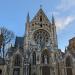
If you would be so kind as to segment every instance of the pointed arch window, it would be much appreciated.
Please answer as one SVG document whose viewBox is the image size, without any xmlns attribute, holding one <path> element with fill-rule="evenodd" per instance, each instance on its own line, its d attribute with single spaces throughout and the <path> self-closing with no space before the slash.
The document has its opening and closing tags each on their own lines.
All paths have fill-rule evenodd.
<svg viewBox="0 0 75 75">
<path fill-rule="evenodd" d="M 49 56 L 47 55 L 42 55 L 42 63 L 47 64 L 49 63 Z"/>
<path fill-rule="evenodd" d="M 36 65 L 36 53 L 34 51 L 32 56 L 33 58 L 33 65 Z"/>
<path fill-rule="evenodd" d="M 20 55 L 16 55 L 15 57 L 14 66 L 20 66 L 21 64 L 21 59 Z"/>
<path fill-rule="evenodd" d="M 43 50 L 42 57 L 42 63 L 45 64 L 49 64 L 49 58 L 48 51 L 46 49 L 44 52 Z"/>
<path fill-rule="evenodd" d="M 40 22 L 42 22 L 42 15 L 40 15 Z"/>
<path fill-rule="evenodd" d="M 66 71 L 67 75 L 73 75 L 72 72 L 72 61 L 69 55 L 66 59 Z"/>
<path fill-rule="evenodd" d="M 66 67 L 71 67 L 71 59 L 69 55 L 66 59 Z"/>
</svg>

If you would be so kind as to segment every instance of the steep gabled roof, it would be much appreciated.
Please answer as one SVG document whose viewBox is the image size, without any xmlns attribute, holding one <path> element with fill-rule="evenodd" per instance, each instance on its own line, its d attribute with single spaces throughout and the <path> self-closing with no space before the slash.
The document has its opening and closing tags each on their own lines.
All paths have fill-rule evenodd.
<svg viewBox="0 0 75 75">
<path fill-rule="evenodd" d="M 35 21 L 36 19 L 37 21 L 36 17 L 37 17 L 41 14 L 44 18 L 46 21 L 50 23 L 49 19 L 48 18 L 45 14 L 43 10 L 41 9 L 43 8 L 40 8 L 36 15 L 34 17 L 31 22 Z"/>
</svg>

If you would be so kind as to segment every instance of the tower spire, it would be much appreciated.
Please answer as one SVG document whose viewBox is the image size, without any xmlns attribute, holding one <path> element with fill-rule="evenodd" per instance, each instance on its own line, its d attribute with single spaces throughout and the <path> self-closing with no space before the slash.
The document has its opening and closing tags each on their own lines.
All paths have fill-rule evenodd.
<svg viewBox="0 0 75 75">
<path fill-rule="evenodd" d="M 52 16 L 52 25 L 55 25 L 55 21 L 53 13 Z"/>
<path fill-rule="evenodd" d="M 27 36 L 30 30 L 30 20 L 29 11 L 27 15 L 26 27 L 26 34 Z"/>
<path fill-rule="evenodd" d="M 27 22 L 29 22 L 30 18 L 29 16 L 29 12 L 28 11 L 27 18 Z"/>
</svg>

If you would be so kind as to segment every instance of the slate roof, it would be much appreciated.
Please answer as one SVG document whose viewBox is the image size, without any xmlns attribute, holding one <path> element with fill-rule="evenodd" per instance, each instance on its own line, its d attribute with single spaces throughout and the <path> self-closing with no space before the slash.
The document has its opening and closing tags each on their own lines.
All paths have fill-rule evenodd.
<svg viewBox="0 0 75 75">
<path fill-rule="evenodd" d="M 6 54 L 6 56 L 7 54 L 10 58 L 16 50 L 17 47 L 18 49 L 18 47 L 22 49 L 23 49 L 24 37 L 16 37 L 15 41 L 15 45 L 9 48 Z"/>
<path fill-rule="evenodd" d="M 18 46 L 22 48 L 23 48 L 24 41 L 24 37 L 16 37 L 15 43 L 15 47 L 19 47 Z"/>
</svg>

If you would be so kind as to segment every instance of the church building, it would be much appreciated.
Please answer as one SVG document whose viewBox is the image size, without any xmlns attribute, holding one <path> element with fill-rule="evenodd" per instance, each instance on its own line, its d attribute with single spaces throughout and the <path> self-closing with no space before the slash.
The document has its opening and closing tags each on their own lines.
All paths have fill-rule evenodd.
<svg viewBox="0 0 75 75">
<path fill-rule="evenodd" d="M 5 60 L 5 64 L 2 64 L 0 60 L 0 75 L 75 75 L 75 38 L 70 39 L 69 42 L 69 44 L 66 49 L 65 47 L 65 52 L 62 52 L 58 47 L 57 35 L 56 30 L 56 26 L 54 16 L 52 16 L 51 22 L 45 14 L 42 8 L 40 8 L 38 12 L 36 14 L 30 22 L 30 17 L 28 12 L 26 22 L 25 27 L 26 25 L 25 33 L 23 37 L 16 37 L 15 41 L 15 45 L 10 47 L 7 52 L 6 58 Z M 1 61 L 3 59 L 1 58 L 0 58 Z"/>
</svg>

